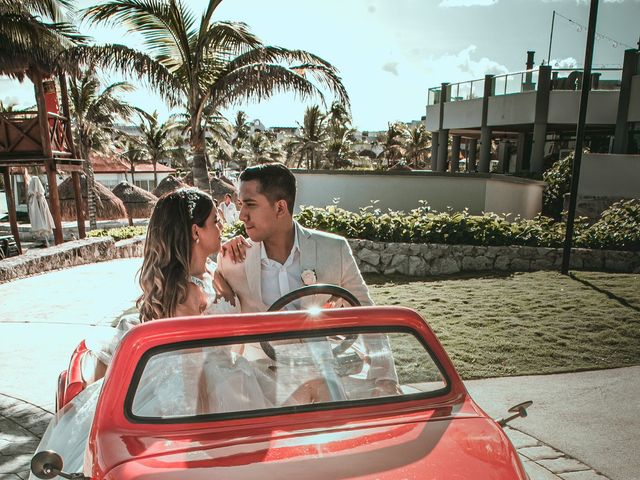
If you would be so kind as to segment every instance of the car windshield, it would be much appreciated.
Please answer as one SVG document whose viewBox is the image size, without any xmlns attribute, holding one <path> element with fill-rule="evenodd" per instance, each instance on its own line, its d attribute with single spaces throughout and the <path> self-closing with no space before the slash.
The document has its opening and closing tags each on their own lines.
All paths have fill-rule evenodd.
<svg viewBox="0 0 640 480">
<path fill-rule="evenodd" d="M 254 337 L 233 342 L 204 341 L 199 344 L 177 344 L 152 350 L 145 355 L 138 366 L 128 397 L 127 413 L 138 421 L 188 421 L 204 415 L 220 415 L 226 417 L 237 417 L 377 402 L 400 401 L 441 394 L 448 390 L 447 378 L 424 344 L 411 331 L 359 332 L 341 330 L 329 333 L 315 334 L 300 332 L 296 335 L 277 335 Z"/>
</svg>

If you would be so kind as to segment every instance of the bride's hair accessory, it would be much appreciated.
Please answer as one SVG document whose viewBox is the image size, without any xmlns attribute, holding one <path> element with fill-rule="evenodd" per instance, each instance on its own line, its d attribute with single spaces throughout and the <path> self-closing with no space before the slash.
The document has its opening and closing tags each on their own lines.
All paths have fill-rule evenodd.
<svg viewBox="0 0 640 480">
<path fill-rule="evenodd" d="M 301 277 L 303 284 L 306 286 L 312 285 L 317 283 L 317 279 L 315 271 L 311 269 L 307 269 L 302 272 Z"/>
</svg>

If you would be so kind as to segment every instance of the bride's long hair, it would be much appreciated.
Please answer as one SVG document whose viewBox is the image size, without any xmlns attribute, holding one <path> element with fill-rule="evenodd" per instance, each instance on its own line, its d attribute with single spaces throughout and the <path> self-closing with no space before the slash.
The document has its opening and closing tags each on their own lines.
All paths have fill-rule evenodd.
<svg viewBox="0 0 640 480">
<path fill-rule="evenodd" d="M 190 265 L 192 241 L 192 225 L 203 227 L 214 206 L 212 198 L 204 192 L 195 188 L 180 188 L 161 197 L 157 202 L 150 219 L 144 249 L 144 258 L 140 273 L 139 281 L 143 292 L 136 302 L 142 322 L 174 316 L 177 305 L 185 303 L 190 273 Z"/>
</svg>

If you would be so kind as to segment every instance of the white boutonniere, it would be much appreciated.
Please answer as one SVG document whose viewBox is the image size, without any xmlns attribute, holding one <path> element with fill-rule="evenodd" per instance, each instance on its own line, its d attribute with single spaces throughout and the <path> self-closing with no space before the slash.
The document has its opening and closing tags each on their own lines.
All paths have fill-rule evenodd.
<svg viewBox="0 0 640 480">
<path fill-rule="evenodd" d="M 307 269 L 302 272 L 301 277 L 303 284 L 306 286 L 312 285 L 317 283 L 317 279 L 315 271 L 311 269 Z"/>
</svg>

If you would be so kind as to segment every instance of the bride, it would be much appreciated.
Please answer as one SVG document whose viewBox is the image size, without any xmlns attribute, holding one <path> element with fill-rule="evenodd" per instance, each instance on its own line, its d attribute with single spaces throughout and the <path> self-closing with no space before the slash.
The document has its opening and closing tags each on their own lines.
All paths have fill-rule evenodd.
<svg viewBox="0 0 640 480">
<path fill-rule="evenodd" d="M 119 341 L 125 333 L 139 323 L 165 318 L 185 316 L 239 313 L 235 297 L 228 284 L 215 273 L 215 264 L 208 259 L 219 250 L 222 226 L 213 200 L 209 195 L 195 188 L 180 188 L 158 199 L 150 220 L 145 243 L 143 264 L 140 273 L 140 283 L 143 293 L 136 303 L 140 313 L 139 320 L 125 320 L 120 323 L 112 340 L 102 347 L 92 352 L 99 360 L 105 371 Z M 62 455 L 67 473 L 82 471 L 85 450 L 102 381 L 98 380 L 90 385 L 57 413 L 47 429 L 37 450 L 53 450 Z M 208 400 L 201 375 L 195 374 L 193 369 L 201 368 L 210 358 L 202 358 L 191 365 L 178 363 L 169 371 L 163 369 L 157 373 L 167 377 L 163 385 L 177 402 L 193 402 L 192 408 L 213 411 L 234 400 L 220 395 Z M 227 392 L 227 397 L 251 398 L 257 404 L 246 408 L 263 408 L 258 382 L 249 369 L 240 369 L 246 375 L 234 383 L 236 390 Z M 141 400 L 146 409 L 153 409 L 158 392 L 148 391 Z M 221 379 L 217 376 L 205 375 L 204 382 L 215 383 Z M 237 357 L 238 352 L 228 352 L 229 360 Z M 190 399 L 189 392 L 199 392 L 195 400 Z M 163 415 L 171 412 L 155 412 Z M 211 405 L 214 401 L 221 405 Z"/>
</svg>

